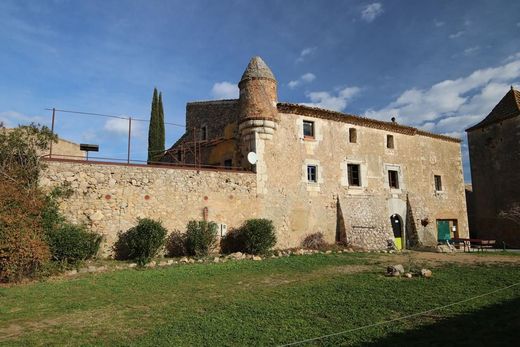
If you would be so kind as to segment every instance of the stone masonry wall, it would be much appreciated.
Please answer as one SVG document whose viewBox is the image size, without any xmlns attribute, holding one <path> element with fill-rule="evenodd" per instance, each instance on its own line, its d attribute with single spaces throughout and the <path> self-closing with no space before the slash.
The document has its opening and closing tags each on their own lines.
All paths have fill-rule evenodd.
<svg viewBox="0 0 520 347">
<path fill-rule="evenodd" d="M 396 213 L 402 218 L 404 242 L 414 239 L 424 246 L 435 246 L 437 242 L 437 220 L 456 220 L 459 237 L 467 237 L 468 230 L 460 147 L 459 143 L 426 136 L 401 133 L 330 120 L 295 114 L 281 113 L 279 124 L 271 140 L 259 140 L 257 146 L 259 161 L 265 169 L 257 172 L 258 182 L 263 184 L 259 193 L 265 202 L 265 215 L 274 221 L 280 233 L 279 245 L 283 247 L 293 247 L 299 245 L 306 236 L 319 231 L 324 233 L 327 241 L 332 242 L 337 238 L 338 223 L 343 223 L 348 241 L 357 246 L 372 249 L 386 248 L 387 240 L 394 238 L 390 217 Z M 361 165 L 361 187 L 348 186 L 347 167 L 349 163 Z M 303 138 L 303 120 L 314 122 L 315 134 L 313 139 Z M 318 169 L 317 183 L 307 182 L 306 165 L 316 165 Z M 389 188 L 388 170 L 397 170 L 399 174 L 399 189 Z M 435 191 L 434 174 L 442 177 L 443 191 Z M 349 142 L 349 128 L 357 129 L 357 139 L 355 143 Z M 387 135 L 393 135 L 395 147 L 391 149 L 386 147 Z M 406 230 L 414 230 L 416 235 L 406 235 Z M 430 221 L 425 227 L 420 221 L 426 219 Z M 339 198 L 341 209 L 336 206 Z"/>
<path fill-rule="evenodd" d="M 246 219 L 257 217 L 259 209 L 256 194 L 256 179 L 254 174 L 222 171 L 198 171 L 189 169 L 128 166 L 105 164 L 92 164 L 58 161 L 47 161 L 48 167 L 40 179 L 41 186 L 48 189 L 68 181 L 75 192 L 72 196 L 62 202 L 60 207 L 69 220 L 76 223 L 85 223 L 88 227 L 104 236 L 103 253 L 108 256 L 119 231 L 125 231 L 136 224 L 137 218 L 147 217 L 161 220 L 169 231 L 177 230 L 184 232 L 188 220 L 202 220 L 204 207 L 208 208 L 210 221 L 227 224 L 228 229 L 238 227 Z"/>
</svg>

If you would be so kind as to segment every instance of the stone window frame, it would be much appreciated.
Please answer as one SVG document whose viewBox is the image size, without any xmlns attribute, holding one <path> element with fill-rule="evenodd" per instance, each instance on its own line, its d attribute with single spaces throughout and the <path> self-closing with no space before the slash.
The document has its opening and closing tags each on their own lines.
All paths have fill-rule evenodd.
<svg viewBox="0 0 520 347">
<path fill-rule="evenodd" d="M 353 127 L 348 127 L 348 143 L 351 144 L 358 144 L 358 133 L 357 128 Z"/>
<path fill-rule="evenodd" d="M 395 150 L 396 148 L 396 143 L 394 134 L 387 134 L 389 133 L 385 134 L 385 149 L 388 150 Z"/>
<path fill-rule="evenodd" d="M 298 135 L 301 142 L 314 143 L 319 143 L 322 139 L 322 134 L 321 129 L 322 125 L 319 119 L 314 118 L 305 116 L 298 116 L 296 119 L 296 123 L 298 131 Z M 312 122 L 314 125 L 314 137 L 304 137 L 303 125 L 304 121 L 307 122 Z"/>
<path fill-rule="evenodd" d="M 350 159 L 345 159 L 341 165 L 341 185 L 353 192 L 366 190 L 368 186 L 368 168 L 366 162 L 362 160 Z M 360 171 L 360 186 L 350 185 L 348 178 L 348 165 L 359 165 Z"/>
<path fill-rule="evenodd" d="M 318 167 L 317 165 L 309 164 L 307 166 L 307 182 L 310 183 L 317 183 L 318 181 Z M 311 177 L 312 175 L 313 177 L 313 178 Z M 313 171 L 315 172 L 310 172 Z M 314 170 L 311 170 L 312 169 Z"/>
<path fill-rule="evenodd" d="M 404 176 L 403 171 L 404 171 L 401 165 L 397 164 L 384 163 L 384 177 L 385 187 L 390 190 L 391 193 L 402 193 L 406 188 L 404 181 Z M 390 187 L 389 176 L 389 171 L 397 171 L 398 175 L 398 182 L 399 188 L 394 188 Z"/>
<path fill-rule="evenodd" d="M 443 183 L 443 178 L 442 180 L 443 175 L 442 174 L 438 172 L 434 172 L 433 175 L 433 187 L 435 195 L 440 194 L 438 195 L 447 193 L 446 192 L 445 186 Z M 440 190 L 437 189 L 437 177 L 439 177 L 440 181 Z"/>
<path fill-rule="evenodd" d="M 314 140 L 316 136 L 314 135 L 316 134 L 315 127 L 315 122 L 313 121 L 308 120 L 304 119 L 302 123 L 303 131 L 303 138 L 306 139 Z M 305 132 L 306 124 L 308 124 L 310 125 L 311 135 L 306 135 Z"/>
<path fill-rule="evenodd" d="M 302 165 L 302 176 L 301 181 L 307 185 L 307 190 L 311 190 L 320 191 L 320 185 L 324 183 L 324 170 L 322 165 L 320 165 L 320 160 L 310 159 L 306 159 Z M 316 178 L 316 182 L 308 181 L 307 172 L 307 166 L 316 166 L 316 171 L 317 176 Z"/>
</svg>

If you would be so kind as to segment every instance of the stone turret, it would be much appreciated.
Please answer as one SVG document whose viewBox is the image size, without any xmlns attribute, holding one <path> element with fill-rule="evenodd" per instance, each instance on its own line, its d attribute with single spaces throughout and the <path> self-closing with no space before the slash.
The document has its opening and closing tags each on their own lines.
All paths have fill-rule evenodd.
<svg viewBox="0 0 520 347">
<path fill-rule="evenodd" d="M 243 142 L 248 142 L 254 139 L 256 133 L 260 139 L 267 140 L 271 139 L 275 129 L 278 117 L 277 104 L 277 82 L 271 70 L 261 58 L 257 56 L 251 59 L 238 85 L 240 90 L 239 102 L 240 106 L 239 121 L 239 129 L 241 138 Z"/>
</svg>

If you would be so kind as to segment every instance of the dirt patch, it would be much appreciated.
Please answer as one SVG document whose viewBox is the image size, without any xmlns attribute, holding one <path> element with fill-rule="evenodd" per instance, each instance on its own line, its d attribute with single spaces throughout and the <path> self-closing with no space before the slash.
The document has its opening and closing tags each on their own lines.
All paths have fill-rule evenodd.
<svg viewBox="0 0 520 347">
<path fill-rule="evenodd" d="M 91 327 L 94 333 L 101 332 L 105 334 L 110 333 L 110 331 L 116 332 L 125 328 L 126 324 L 124 321 L 124 314 L 121 310 L 117 310 L 113 308 L 105 307 L 107 308 L 64 314 L 53 318 L 49 318 L 38 320 L 30 320 L 11 324 L 6 327 L 0 327 L 0 342 L 7 341 L 21 336 L 25 334 L 46 331 L 58 327 L 83 328 L 87 326 Z M 133 329 L 127 332 L 132 335 L 138 335 L 143 332 L 139 329 Z"/>
<path fill-rule="evenodd" d="M 341 266 L 337 266 L 327 267 L 327 268 L 314 271 L 310 274 L 320 274 L 324 275 L 331 274 L 352 274 L 369 271 L 374 267 L 370 265 L 343 265 Z"/>
<path fill-rule="evenodd" d="M 426 263 L 434 265 L 440 265 L 448 263 L 466 264 L 468 265 L 475 264 L 496 264 L 501 263 L 516 264 L 520 264 L 520 256 L 503 255 L 484 255 L 468 253 L 445 253 L 423 252 L 417 252 L 411 251 L 401 254 L 390 254 L 380 255 L 378 258 L 379 261 L 401 263 L 405 263 L 411 261 L 418 263 Z"/>
</svg>

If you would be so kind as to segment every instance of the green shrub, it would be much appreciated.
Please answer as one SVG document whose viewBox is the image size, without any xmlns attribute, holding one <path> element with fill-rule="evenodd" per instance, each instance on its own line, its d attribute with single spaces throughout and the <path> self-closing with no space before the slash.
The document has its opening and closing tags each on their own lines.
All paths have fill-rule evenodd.
<svg viewBox="0 0 520 347">
<path fill-rule="evenodd" d="M 187 226 L 186 239 L 186 248 L 187 252 L 191 255 L 200 256 L 204 256 L 208 255 L 214 246 L 217 240 L 217 231 L 218 227 L 216 223 L 212 222 L 202 221 L 190 221 Z"/>
<path fill-rule="evenodd" d="M 100 235 L 90 232 L 84 227 L 66 223 L 64 223 L 56 229 L 46 232 L 47 239 L 51 252 L 53 260 L 72 264 L 95 257 L 98 252 L 102 238 Z"/>
<path fill-rule="evenodd" d="M 138 219 L 138 224 L 127 231 L 119 234 L 119 238 L 114 247 L 116 258 L 124 260 L 129 259 L 134 260 L 141 266 L 149 262 L 158 252 L 164 245 L 167 233 L 167 230 L 163 227 L 161 222 L 146 218 L 143 219 Z"/>
<path fill-rule="evenodd" d="M 237 252 L 245 252 L 245 247 L 244 243 L 243 234 L 241 233 L 241 229 L 231 229 L 220 241 L 220 247 L 222 253 L 227 254 Z"/>
<path fill-rule="evenodd" d="M 270 250 L 276 243 L 276 238 L 274 226 L 271 220 L 265 219 L 249 219 L 241 227 L 239 232 L 243 242 L 245 252 L 251 254 L 264 254 Z"/>
<path fill-rule="evenodd" d="M 166 242 L 166 251 L 167 251 L 166 255 L 170 257 L 178 257 L 187 255 L 186 242 L 186 234 L 181 233 L 176 231 L 170 234 Z"/>
</svg>

